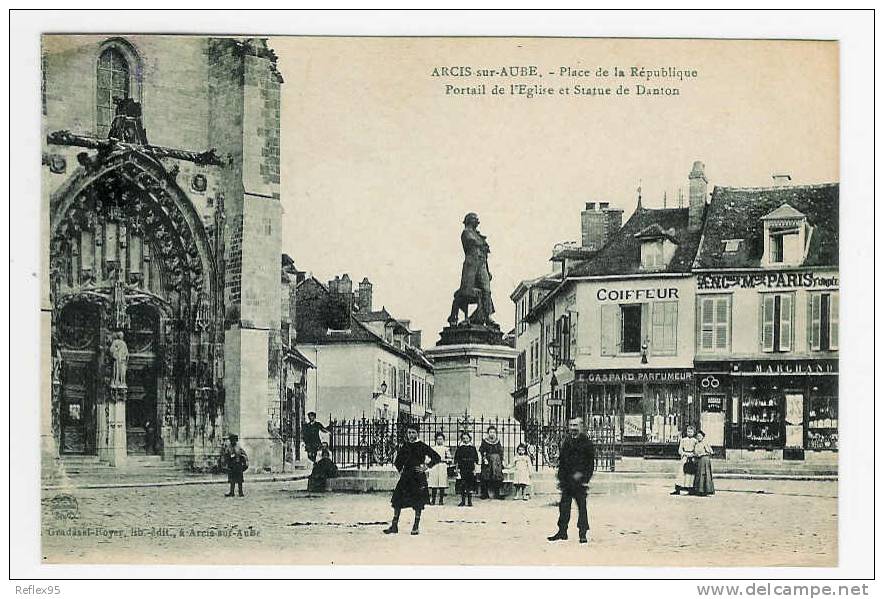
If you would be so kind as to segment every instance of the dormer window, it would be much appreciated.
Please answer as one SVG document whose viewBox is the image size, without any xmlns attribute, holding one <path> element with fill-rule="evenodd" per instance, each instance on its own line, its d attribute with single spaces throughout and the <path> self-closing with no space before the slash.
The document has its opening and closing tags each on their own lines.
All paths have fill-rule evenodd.
<svg viewBox="0 0 884 599">
<path fill-rule="evenodd" d="M 801 264 L 805 259 L 812 231 L 811 227 L 807 224 L 805 215 L 795 209 L 788 204 L 784 204 L 763 218 L 765 247 L 763 263 L 769 266 L 785 266 Z"/>
<path fill-rule="evenodd" d="M 655 241 L 649 241 L 642 244 L 642 266 L 646 269 L 655 269 L 663 267 L 663 240 L 659 240 Z"/>
<path fill-rule="evenodd" d="M 641 269 L 647 271 L 663 270 L 667 267 L 673 256 L 677 245 L 673 230 L 664 230 L 658 224 L 648 226 L 634 236 L 641 242 Z"/>
<path fill-rule="evenodd" d="M 734 253 L 739 250 L 742 239 L 729 239 L 723 240 L 724 246 L 724 251 L 727 253 Z"/>
</svg>

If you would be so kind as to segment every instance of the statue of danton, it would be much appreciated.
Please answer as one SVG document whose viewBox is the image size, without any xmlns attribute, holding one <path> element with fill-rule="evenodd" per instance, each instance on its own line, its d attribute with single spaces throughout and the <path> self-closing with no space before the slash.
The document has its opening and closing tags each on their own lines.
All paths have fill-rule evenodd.
<svg viewBox="0 0 884 599">
<path fill-rule="evenodd" d="M 460 236 L 465 257 L 463 262 L 460 286 L 455 292 L 448 323 L 452 326 L 458 325 L 461 310 L 469 324 L 498 328 L 497 324 L 490 318 L 494 311 L 490 285 L 492 277 L 488 267 L 488 256 L 490 249 L 485 236 L 480 233 L 477 228 L 480 222 L 477 213 L 470 212 L 464 218 L 464 229 Z M 470 304 L 478 304 L 476 309 L 471 316 L 468 312 Z"/>
</svg>

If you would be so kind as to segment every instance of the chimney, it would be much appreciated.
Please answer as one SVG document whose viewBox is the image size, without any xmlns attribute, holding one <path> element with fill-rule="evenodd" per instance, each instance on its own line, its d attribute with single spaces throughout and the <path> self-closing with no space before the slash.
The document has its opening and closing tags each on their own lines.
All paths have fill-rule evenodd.
<svg viewBox="0 0 884 599">
<path fill-rule="evenodd" d="M 349 275 L 345 274 L 341 277 L 337 275 L 334 280 L 329 280 L 329 285 L 330 297 L 329 328 L 341 330 L 349 328 L 349 324 L 350 314 L 353 310 L 354 298 L 352 291 L 352 284 Z"/>
<path fill-rule="evenodd" d="M 791 175 L 787 173 L 773 173 L 772 177 L 775 186 L 785 186 L 790 184 L 791 180 Z"/>
<path fill-rule="evenodd" d="M 422 330 L 416 330 L 411 332 L 411 345 L 417 349 L 421 349 L 422 335 Z"/>
<path fill-rule="evenodd" d="M 352 283 L 349 275 L 345 273 L 341 278 L 339 283 L 338 292 L 344 294 L 348 294 L 352 293 Z"/>
<path fill-rule="evenodd" d="M 623 210 L 611 209 L 609 202 L 587 202 L 584 210 L 581 214 L 581 226 L 582 240 L 581 244 L 583 248 L 597 250 L 604 246 L 608 239 L 619 230 L 622 224 Z"/>
<path fill-rule="evenodd" d="M 358 298 L 357 302 L 359 307 L 359 312 L 368 312 L 372 311 L 373 291 L 372 283 L 365 276 L 358 286 Z"/>
<path fill-rule="evenodd" d="M 697 229 L 701 227 L 706 206 L 707 190 L 707 180 L 704 169 L 704 164 L 700 161 L 695 161 L 689 176 L 689 227 L 692 229 Z"/>
</svg>

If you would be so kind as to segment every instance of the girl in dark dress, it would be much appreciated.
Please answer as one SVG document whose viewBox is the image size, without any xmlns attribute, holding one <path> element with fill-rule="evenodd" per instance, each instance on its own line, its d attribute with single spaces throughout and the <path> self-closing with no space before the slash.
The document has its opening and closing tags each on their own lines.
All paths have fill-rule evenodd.
<svg viewBox="0 0 884 599">
<path fill-rule="evenodd" d="M 454 462 L 458 471 L 461 500 L 458 507 L 468 506 L 472 508 L 472 494 L 476 484 L 475 471 L 475 467 L 479 460 L 479 456 L 476 449 L 472 444 L 472 436 L 467 432 L 461 433 L 461 443 L 455 451 Z"/>
<path fill-rule="evenodd" d="M 503 481 L 503 449 L 497 434 L 497 429 L 493 425 L 488 427 L 486 435 L 481 444 L 479 450 L 482 456 L 481 481 L 481 499 L 489 499 L 488 490 L 491 489 L 495 499 L 502 499 L 500 488 Z"/>
<path fill-rule="evenodd" d="M 394 490 L 391 500 L 394 513 L 391 525 L 382 531 L 386 534 L 398 533 L 398 523 L 402 508 L 407 507 L 413 508 L 415 513 L 411 535 L 418 535 L 421 513 L 424 507 L 429 501 L 428 481 L 426 473 L 428 469 L 441 461 L 441 457 L 426 444 L 418 440 L 418 428 L 416 423 L 408 423 L 406 431 L 406 441 L 398 451 L 394 463 L 400 474 L 400 478 Z"/>
</svg>

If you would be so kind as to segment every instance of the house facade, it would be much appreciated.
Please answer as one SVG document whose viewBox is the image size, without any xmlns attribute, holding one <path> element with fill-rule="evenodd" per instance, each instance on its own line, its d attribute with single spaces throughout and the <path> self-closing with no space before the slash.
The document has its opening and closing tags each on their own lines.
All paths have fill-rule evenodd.
<svg viewBox="0 0 884 599">
<path fill-rule="evenodd" d="M 701 426 L 724 431 L 723 445 L 735 456 L 833 460 L 838 447 L 838 352 L 839 294 L 838 239 L 839 188 L 838 184 L 757 188 L 715 187 L 704 236 L 694 267 L 697 300 L 696 381 L 701 407 Z"/>
<path fill-rule="evenodd" d="M 561 276 L 525 281 L 515 290 L 517 347 L 521 350 L 514 400 L 536 408 L 523 410 L 519 417 L 541 425 L 580 415 L 593 428 L 611 428 L 624 456 L 675 456 L 680 435 L 688 423 L 702 428 L 718 454 L 734 458 L 831 459 L 837 447 L 838 429 L 838 185 L 779 186 L 768 188 L 714 188 L 709 202 L 704 164 L 695 162 L 688 177 L 689 207 L 647 210 L 639 203 L 631 217 L 591 255 L 572 262 L 562 261 Z M 528 290 L 546 281 L 533 302 Z"/>
<path fill-rule="evenodd" d="M 307 411 L 314 411 L 322 418 L 329 417 L 336 420 L 367 417 L 391 418 L 402 414 L 419 419 L 432 413 L 434 379 L 433 366 L 420 348 L 420 331 L 410 331 L 406 322 L 395 318 L 385 309 L 372 311 L 370 283 L 365 279 L 354 294 L 349 276 L 343 275 L 325 285 L 312 276 L 298 284 L 296 295 L 297 311 L 297 349 L 316 367 L 307 373 Z"/>
</svg>

